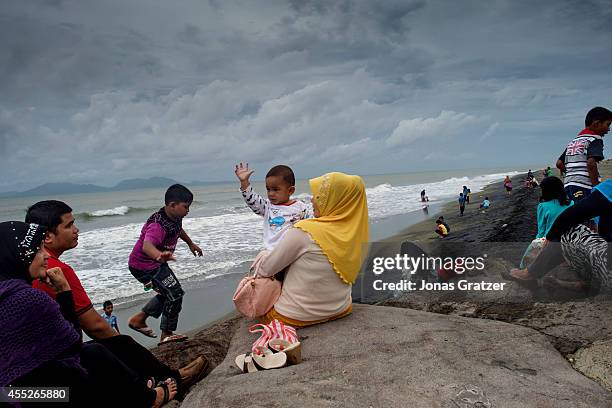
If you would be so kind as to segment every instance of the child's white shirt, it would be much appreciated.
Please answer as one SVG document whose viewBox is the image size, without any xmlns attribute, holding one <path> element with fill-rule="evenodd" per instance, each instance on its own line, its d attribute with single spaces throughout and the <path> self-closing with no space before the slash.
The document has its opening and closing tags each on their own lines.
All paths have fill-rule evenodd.
<svg viewBox="0 0 612 408">
<path fill-rule="evenodd" d="M 273 204 L 267 199 L 254 192 L 250 184 L 245 191 L 240 190 L 243 198 L 252 211 L 263 217 L 263 239 L 265 249 L 272 250 L 280 241 L 287 230 L 300 220 L 314 217 L 312 207 L 298 200 L 290 205 L 277 205 Z"/>
</svg>

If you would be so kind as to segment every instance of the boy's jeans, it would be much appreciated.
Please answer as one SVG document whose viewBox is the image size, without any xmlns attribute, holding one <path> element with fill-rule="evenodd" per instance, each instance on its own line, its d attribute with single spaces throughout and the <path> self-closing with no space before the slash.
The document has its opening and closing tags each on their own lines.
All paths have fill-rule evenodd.
<svg viewBox="0 0 612 408">
<path fill-rule="evenodd" d="M 157 318 L 161 315 L 160 329 L 163 331 L 172 332 L 176 330 L 178 322 L 178 317 L 182 307 L 182 300 L 184 292 L 178 280 L 168 265 L 164 263 L 154 270 L 144 271 L 129 267 L 130 272 L 139 281 L 144 284 L 152 282 L 152 287 L 158 294 L 145 305 L 142 310 L 147 315 Z"/>
</svg>

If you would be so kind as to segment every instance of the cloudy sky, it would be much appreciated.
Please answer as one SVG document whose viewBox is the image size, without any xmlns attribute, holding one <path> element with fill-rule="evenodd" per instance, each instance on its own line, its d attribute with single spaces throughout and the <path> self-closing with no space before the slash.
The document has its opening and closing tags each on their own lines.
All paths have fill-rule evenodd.
<svg viewBox="0 0 612 408">
<path fill-rule="evenodd" d="M 181 180 L 231 180 L 233 163 L 240 160 L 250 161 L 261 178 L 272 164 L 289 163 L 301 179 L 334 170 L 364 174 L 554 163 L 564 146 L 582 127 L 586 111 L 595 105 L 611 106 L 612 8 L 607 0 L 545 1 L 469 1 L 387 0 L 383 1 L 79 0 L 3 0 L 0 9 L 0 190 L 20 190 L 55 180 L 109 185 L 130 177 L 166 176 Z"/>
</svg>

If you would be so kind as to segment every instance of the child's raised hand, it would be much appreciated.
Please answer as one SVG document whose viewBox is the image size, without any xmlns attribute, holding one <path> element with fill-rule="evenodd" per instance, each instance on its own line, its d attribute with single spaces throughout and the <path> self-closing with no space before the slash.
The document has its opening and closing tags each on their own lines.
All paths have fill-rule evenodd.
<svg viewBox="0 0 612 408">
<path fill-rule="evenodd" d="M 251 175 L 253 174 L 254 170 L 249 170 L 249 166 L 247 162 L 245 167 L 241 161 L 240 163 L 235 166 L 235 173 L 238 178 L 241 182 L 248 182 Z"/>
<path fill-rule="evenodd" d="M 158 262 L 163 263 L 170 261 L 175 261 L 176 259 L 174 256 L 172 251 L 162 251 L 155 260 Z"/>
</svg>

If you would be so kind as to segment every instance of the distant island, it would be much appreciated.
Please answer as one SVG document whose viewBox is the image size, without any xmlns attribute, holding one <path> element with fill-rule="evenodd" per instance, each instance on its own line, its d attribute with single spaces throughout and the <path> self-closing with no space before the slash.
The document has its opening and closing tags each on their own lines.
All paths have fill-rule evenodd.
<svg viewBox="0 0 612 408">
<path fill-rule="evenodd" d="M 139 178 L 124 180 L 112 187 L 105 187 L 92 184 L 60 183 L 47 183 L 25 191 L 19 192 L 13 191 L 0 193 L 0 198 L 33 196 L 46 195 L 71 194 L 86 193 L 105 192 L 151 188 L 164 188 L 180 182 L 172 179 L 161 177 L 153 177 L 145 179 Z M 207 182 L 195 181 L 190 183 L 183 183 L 189 185 L 199 185 L 214 184 L 214 182 Z"/>
</svg>

